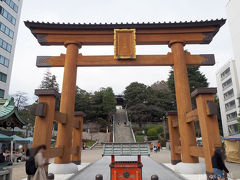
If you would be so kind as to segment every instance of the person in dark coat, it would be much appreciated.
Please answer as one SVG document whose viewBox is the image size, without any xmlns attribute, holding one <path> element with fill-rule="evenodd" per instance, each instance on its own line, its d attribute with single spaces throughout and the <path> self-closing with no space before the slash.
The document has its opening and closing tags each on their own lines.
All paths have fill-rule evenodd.
<svg viewBox="0 0 240 180">
<path fill-rule="evenodd" d="M 229 173 L 228 169 L 226 167 L 224 162 L 225 158 L 225 153 L 223 149 L 221 148 L 216 148 L 213 156 L 212 157 L 212 165 L 213 171 L 215 175 L 218 179 L 219 180 L 225 180 L 224 173 L 224 172 Z"/>
<path fill-rule="evenodd" d="M 5 158 L 3 154 L 4 153 L 0 153 L 0 163 L 4 163 L 5 162 Z"/>
</svg>

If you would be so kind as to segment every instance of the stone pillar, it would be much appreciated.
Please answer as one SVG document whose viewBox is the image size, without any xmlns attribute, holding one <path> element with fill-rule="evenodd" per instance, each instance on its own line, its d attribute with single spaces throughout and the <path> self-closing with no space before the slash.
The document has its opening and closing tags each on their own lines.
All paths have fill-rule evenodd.
<svg viewBox="0 0 240 180">
<path fill-rule="evenodd" d="M 65 45 L 67 49 L 65 59 L 64 69 L 64 73 L 62 89 L 61 97 L 60 112 L 66 114 L 67 118 L 67 123 L 65 124 L 58 123 L 58 129 L 56 146 L 63 146 L 64 150 L 63 151 L 63 156 L 61 157 L 56 157 L 54 161 L 57 164 L 66 164 L 71 162 L 72 144 L 72 139 L 73 121 L 74 117 L 75 99 L 76 84 L 77 70 L 77 64 L 79 44 L 78 42 L 66 42 Z"/>
<path fill-rule="evenodd" d="M 196 98 L 197 107 L 199 119 L 200 126 L 202 138 L 203 148 L 205 158 L 206 172 L 207 170 L 208 179 L 211 179 L 208 177 L 212 174 L 213 174 L 211 158 L 214 152 L 216 146 L 217 147 L 222 147 L 222 143 L 221 142 L 217 116 L 217 107 L 215 103 L 214 102 L 214 95 L 217 91 L 216 88 L 198 88 L 192 92 L 192 96 L 195 96 Z"/>
<path fill-rule="evenodd" d="M 75 112 L 75 125 L 73 131 L 73 143 L 72 141 L 73 145 L 72 146 L 77 149 L 75 150 L 78 151 L 74 154 L 72 154 L 72 162 L 78 165 L 82 164 L 81 163 L 81 155 L 82 143 L 82 139 L 83 123 L 83 119 L 84 113 L 80 112 Z"/>
<path fill-rule="evenodd" d="M 169 132 L 170 140 L 171 156 L 171 164 L 175 165 L 180 162 L 181 162 L 181 153 L 176 153 L 176 147 L 180 147 L 180 138 L 178 125 L 177 116 L 177 112 L 168 112 L 168 120 Z"/>
<path fill-rule="evenodd" d="M 196 146 L 195 129 L 194 124 L 193 122 L 189 123 L 186 123 L 186 113 L 192 110 L 190 91 L 188 79 L 187 69 L 184 48 L 183 49 L 184 45 L 182 42 L 175 41 L 171 41 L 169 44 L 172 50 L 173 59 L 174 67 L 174 74 L 175 88 L 177 105 L 178 119 L 180 135 L 181 139 L 181 143 L 182 161 L 185 163 L 196 163 L 198 162 L 198 158 L 190 155 L 190 146 Z"/>
</svg>

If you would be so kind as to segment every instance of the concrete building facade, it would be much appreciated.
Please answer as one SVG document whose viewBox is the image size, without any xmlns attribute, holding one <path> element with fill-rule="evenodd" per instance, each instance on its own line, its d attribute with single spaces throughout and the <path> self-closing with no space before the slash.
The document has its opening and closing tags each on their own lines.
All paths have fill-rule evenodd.
<svg viewBox="0 0 240 180">
<path fill-rule="evenodd" d="M 14 57 L 15 48 L 19 23 L 20 16 L 21 12 L 22 2 L 24 0 L 0 0 L 0 98 L 8 98 L 8 94 L 10 81 L 11 77 L 13 61 Z"/>
<path fill-rule="evenodd" d="M 240 5 L 240 1 L 238 0 L 230 0 L 227 5 L 226 10 L 227 8 L 227 19 L 230 30 L 233 47 L 234 58 L 236 62 L 236 66 L 239 67 L 240 67 L 240 43 L 239 45 L 240 39 L 240 11 L 239 9 Z M 237 71 L 238 78 L 240 81 L 240 70 Z"/>
<path fill-rule="evenodd" d="M 239 103 L 239 82 L 237 76 L 237 71 L 236 62 L 234 61 L 230 61 L 224 65 L 217 73 L 216 75 L 217 79 L 217 84 L 218 94 L 221 112 L 222 123 L 224 136 L 226 136 L 233 135 L 238 133 L 238 123 Z"/>
</svg>

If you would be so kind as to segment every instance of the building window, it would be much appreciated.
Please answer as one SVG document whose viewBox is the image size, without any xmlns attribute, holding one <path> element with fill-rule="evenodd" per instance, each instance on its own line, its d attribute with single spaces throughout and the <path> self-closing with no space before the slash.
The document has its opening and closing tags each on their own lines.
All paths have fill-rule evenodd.
<svg viewBox="0 0 240 180">
<path fill-rule="evenodd" d="M 233 109 L 237 107 L 236 106 L 235 100 L 234 100 L 230 101 L 230 102 L 225 104 L 225 110 L 228 111 Z"/>
<path fill-rule="evenodd" d="M 9 59 L 1 55 L 0 56 L 0 64 L 5 66 L 6 67 L 10 66 L 9 65 Z"/>
<path fill-rule="evenodd" d="M 234 92 L 233 89 L 229 90 L 228 92 L 224 93 L 224 99 L 225 101 L 229 99 L 234 96 Z"/>
<path fill-rule="evenodd" d="M 16 23 L 16 19 L 7 11 L 2 7 L 0 5 L 0 11 L 2 16 L 6 19 L 12 24 L 15 25 Z"/>
<path fill-rule="evenodd" d="M 11 53 L 12 46 L 8 43 L 2 39 L 0 37 L 0 47 L 7 51 L 7 52 Z"/>
<path fill-rule="evenodd" d="M 0 72 L 0 81 L 4 82 L 5 84 L 7 80 L 7 75 L 4 73 Z"/>
<path fill-rule="evenodd" d="M 4 98 L 5 91 L 2 89 L 0 89 L 0 98 Z"/>
<path fill-rule="evenodd" d="M 238 124 L 233 124 L 228 126 L 229 135 L 233 135 L 238 134 Z"/>
<path fill-rule="evenodd" d="M 11 0 L 3 0 L 7 5 L 17 13 L 18 11 L 18 6 Z"/>
<path fill-rule="evenodd" d="M 233 121 L 237 119 L 237 112 L 235 112 L 237 111 L 233 112 L 229 114 L 227 114 L 227 120 L 228 122 Z"/>
<path fill-rule="evenodd" d="M 8 36 L 13 39 L 14 35 L 14 32 L 6 26 L 1 22 L 0 23 L 0 31 L 1 31 Z"/>
<path fill-rule="evenodd" d="M 223 90 L 224 90 L 231 86 L 232 84 L 232 78 L 228 79 L 226 82 L 225 81 L 222 85 Z"/>
<path fill-rule="evenodd" d="M 228 67 L 222 74 L 221 72 L 221 76 L 222 80 L 229 76 L 231 74 L 230 71 L 230 67 Z"/>
</svg>

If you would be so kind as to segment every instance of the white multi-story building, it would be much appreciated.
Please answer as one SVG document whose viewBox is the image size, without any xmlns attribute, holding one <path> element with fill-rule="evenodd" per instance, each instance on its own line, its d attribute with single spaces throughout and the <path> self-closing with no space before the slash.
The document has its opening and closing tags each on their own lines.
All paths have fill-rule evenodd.
<svg viewBox="0 0 240 180">
<path fill-rule="evenodd" d="M 227 10 L 227 19 L 230 29 L 231 37 L 233 46 L 234 58 L 236 62 L 236 66 L 239 67 L 240 67 L 240 43 L 239 45 L 240 39 L 240 11 L 239 9 L 240 5 L 240 1 L 238 0 L 229 0 L 229 1 L 226 8 Z M 239 81 L 240 81 L 240 71 L 239 68 L 237 72 Z"/>
<path fill-rule="evenodd" d="M 238 133 L 238 123 L 239 103 L 239 84 L 237 76 L 237 68 L 235 63 L 237 63 L 234 61 L 230 61 L 222 67 L 217 73 L 216 75 L 217 79 L 217 84 L 218 94 L 221 112 L 222 123 L 224 136 L 226 136 L 233 135 Z"/>
<path fill-rule="evenodd" d="M 0 0 L 0 98 L 7 98 L 8 96 L 9 87 L 11 75 L 14 56 L 15 48 L 19 23 L 20 16 L 21 12 L 22 2 L 24 0 Z"/>
</svg>

